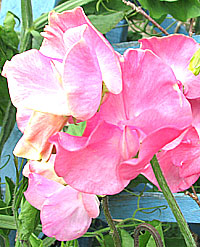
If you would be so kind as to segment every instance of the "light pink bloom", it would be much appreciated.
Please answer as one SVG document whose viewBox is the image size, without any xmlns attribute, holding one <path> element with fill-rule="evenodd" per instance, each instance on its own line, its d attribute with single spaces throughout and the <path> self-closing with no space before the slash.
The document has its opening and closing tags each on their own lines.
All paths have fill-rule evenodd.
<svg viewBox="0 0 200 247">
<path fill-rule="evenodd" d="M 108 89 L 113 93 L 120 93 L 122 89 L 121 71 L 117 55 L 107 40 L 92 25 L 80 7 L 75 9 L 58 14 L 54 12 L 50 12 L 49 17 L 49 25 L 45 27 L 44 40 L 40 51 L 33 49 L 17 55 L 5 63 L 2 75 L 7 76 L 8 82 L 9 90 L 13 104 L 18 108 L 25 108 L 47 113 L 64 116 L 73 116 L 81 120 L 85 120 L 93 116 L 97 110 L 100 104 L 102 88 L 102 81 L 104 81 Z"/>
<path fill-rule="evenodd" d="M 180 86 L 183 85 L 184 87 L 184 94 L 188 99 L 192 99 L 200 97 L 200 76 L 195 76 L 188 68 L 191 59 L 195 52 L 199 49 L 199 45 L 193 38 L 180 34 L 175 34 L 164 37 L 158 37 L 147 38 L 139 40 L 142 49 L 148 49 L 150 50 L 159 57 L 167 64 L 171 67 L 178 81 Z"/>
<path fill-rule="evenodd" d="M 29 185 L 27 190 L 24 194 L 29 203 L 41 211 L 40 217 L 42 224 L 42 230 L 44 234 L 50 237 L 54 237 L 58 240 L 62 241 L 66 241 L 78 238 L 82 236 L 88 229 L 91 223 L 92 218 L 96 218 L 99 214 L 99 203 L 97 198 L 95 195 L 91 194 L 82 193 L 72 188 L 68 185 L 63 185 L 63 182 L 61 178 L 56 177 L 55 173 L 52 168 L 53 168 L 54 157 L 51 157 L 50 162 L 48 165 L 44 163 L 30 161 L 30 163 L 26 166 L 24 172 L 23 170 L 24 175 L 29 175 Z"/>
<path fill-rule="evenodd" d="M 22 131 L 23 135 L 15 147 L 13 152 L 16 156 L 34 160 L 48 160 L 51 154 L 53 146 L 48 140 L 50 136 L 57 132 L 61 130 L 68 121 L 69 119 L 68 117 L 51 114 L 48 114 L 25 109 L 18 109 L 16 118 L 19 129 Z"/>
<path fill-rule="evenodd" d="M 55 170 L 58 176 L 62 176 L 67 183 L 78 190 L 89 193 L 102 194 L 114 194 L 120 192 L 129 182 L 129 180 L 135 178 L 148 163 L 155 153 L 168 143 L 180 135 L 190 124 L 192 119 L 190 105 L 177 86 L 175 77 L 169 66 L 164 63 L 150 51 L 145 51 L 140 50 L 130 50 L 125 53 L 121 63 L 123 75 L 123 90 L 121 94 L 116 95 L 112 94 L 108 94 L 98 113 L 91 119 L 87 123 L 86 129 L 82 137 L 77 137 L 71 136 L 65 133 L 58 133 L 49 139 L 55 144 L 57 152 L 55 163 Z"/>
<path fill-rule="evenodd" d="M 199 137 L 195 129 L 191 127 L 187 132 L 182 140 L 179 145 L 174 148 L 170 150 L 162 150 L 161 152 L 157 153 L 157 157 L 161 168 L 169 186 L 172 192 L 177 192 L 182 191 L 187 189 L 196 182 L 200 175 L 200 148 Z M 146 177 L 159 188 L 159 186 L 155 177 L 152 169 L 150 163 L 142 173 Z"/>
<path fill-rule="evenodd" d="M 35 160 L 42 159 L 48 160 L 51 148 L 47 140 L 49 136 L 58 131 L 60 131 L 67 120 L 67 116 L 73 116 L 81 120 L 86 120 L 93 116 L 96 112 L 100 104 L 102 91 L 102 80 L 112 93 L 120 93 L 122 89 L 121 69 L 117 55 L 109 43 L 100 32 L 93 27 L 81 8 L 76 9 L 59 14 L 54 12 L 50 12 L 49 17 L 49 25 L 45 27 L 44 38 L 40 51 L 33 49 L 17 55 L 5 63 L 2 74 L 3 76 L 7 77 L 9 90 L 12 102 L 18 110 L 18 123 L 19 127 L 23 125 L 24 135 L 18 144 L 15 150 L 15 155 Z M 20 122 L 27 122 L 26 127 Z M 28 115 L 26 109 L 30 110 Z"/>
</svg>

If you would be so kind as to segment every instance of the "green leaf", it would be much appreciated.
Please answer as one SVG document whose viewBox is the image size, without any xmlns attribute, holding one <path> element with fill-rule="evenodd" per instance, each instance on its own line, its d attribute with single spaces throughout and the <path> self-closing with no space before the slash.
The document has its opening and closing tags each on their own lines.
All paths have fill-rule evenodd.
<svg viewBox="0 0 200 247">
<path fill-rule="evenodd" d="M 120 233 L 122 244 L 121 243 L 122 247 L 133 246 L 134 246 L 134 240 L 131 236 L 126 230 L 122 229 L 120 229 L 119 233 L 120 231 Z"/>
<path fill-rule="evenodd" d="M 190 61 L 190 63 L 188 68 L 196 77 L 200 72 L 200 47 L 195 53 Z"/>
<path fill-rule="evenodd" d="M 153 247 L 155 246 L 155 242 L 152 235 L 147 231 L 146 230 L 144 234 L 140 235 L 139 240 L 139 246 L 142 247 Z M 163 242 L 163 246 L 165 247 L 165 245 L 163 233 L 162 228 L 162 224 L 161 222 L 157 220 L 152 220 L 154 221 L 149 221 L 145 222 L 148 223 L 155 227 L 161 237 L 161 238 Z"/>
<path fill-rule="evenodd" d="M 32 247 L 44 247 L 42 246 L 46 247 L 47 246 L 43 245 L 43 241 L 36 236 L 36 235 L 32 233 L 29 238 L 30 243 Z"/>
<path fill-rule="evenodd" d="M 9 237 L 8 236 L 10 231 L 6 230 L 0 229 L 0 246 L 3 247 L 9 247 L 10 245 L 9 241 Z"/>
<path fill-rule="evenodd" d="M 185 0 L 171 1 L 149 0 L 140 0 L 142 7 L 149 10 L 150 14 L 151 17 L 157 19 L 161 17 L 162 15 L 166 14 L 170 14 L 176 19 L 184 22 L 188 20 L 186 19 L 198 17 L 200 12 L 200 2 L 197 0 Z"/>
<path fill-rule="evenodd" d="M 6 78 L 5 78 L 0 75 L 0 126 L 2 126 L 3 122 L 3 120 L 7 107 L 9 100 L 10 100 L 9 95 L 7 84 L 7 82 Z M 1 48 L 0 50 L 0 57 L 1 55 Z M 1 57 L 0 59 L 1 61 Z"/>
<path fill-rule="evenodd" d="M 124 13 L 121 11 L 122 12 L 118 12 L 104 15 L 89 15 L 88 17 L 92 23 L 98 30 L 99 31 L 103 34 L 107 33 L 107 32 L 116 27 L 115 26 L 119 23 L 120 19 L 121 21 L 124 17 Z"/>
<path fill-rule="evenodd" d="M 25 201 L 21 207 L 21 211 L 19 215 L 18 222 L 18 240 L 28 241 L 30 236 L 36 228 L 40 220 L 39 215 L 40 217 L 40 211 L 35 208 L 27 201 Z"/>
<path fill-rule="evenodd" d="M 49 247 L 53 244 L 55 243 L 56 239 L 54 238 L 46 237 L 43 241 L 43 246 L 45 247 Z"/>
<path fill-rule="evenodd" d="M 79 123 L 75 125 L 76 124 L 71 124 L 68 126 L 67 133 L 74 136 L 82 136 L 86 126 L 86 122 L 82 122 L 80 123 Z"/>
<path fill-rule="evenodd" d="M 0 228 L 10 229 L 12 230 L 16 230 L 16 227 L 15 220 L 14 216 L 5 215 L 1 215 L 0 213 Z"/>
<path fill-rule="evenodd" d="M 42 43 L 43 39 L 43 38 L 39 32 L 34 30 L 32 30 L 31 33 L 33 37 L 32 42 L 32 48 L 35 49 L 39 49 Z"/>
<path fill-rule="evenodd" d="M 5 202 L 7 206 L 11 205 L 11 203 L 13 199 L 13 194 L 15 186 L 14 182 L 8 177 L 5 177 L 6 186 L 5 197 Z"/>
</svg>

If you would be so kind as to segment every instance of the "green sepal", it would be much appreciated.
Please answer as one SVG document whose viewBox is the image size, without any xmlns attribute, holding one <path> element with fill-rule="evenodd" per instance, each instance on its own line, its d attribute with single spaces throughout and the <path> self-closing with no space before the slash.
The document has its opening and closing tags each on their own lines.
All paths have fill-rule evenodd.
<svg viewBox="0 0 200 247">
<path fill-rule="evenodd" d="M 200 73 L 200 47 L 194 54 L 190 61 L 188 69 L 196 76 Z"/>
</svg>

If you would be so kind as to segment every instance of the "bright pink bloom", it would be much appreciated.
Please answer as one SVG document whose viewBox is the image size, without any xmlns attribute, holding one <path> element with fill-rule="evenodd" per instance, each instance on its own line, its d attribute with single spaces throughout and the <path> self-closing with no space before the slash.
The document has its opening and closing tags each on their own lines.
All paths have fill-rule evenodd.
<svg viewBox="0 0 200 247">
<path fill-rule="evenodd" d="M 129 180 L 135 178 L 148 163 L 155 153 L 168 143 L 180 135 L 191 123 L 191 110 L 189 104 L 177 86 L 175 77 L 169 66 L 162 62 L 159 58 L 149 51 L 138 50 L 130 50 L 125 53 L 121 63 L 123 75 L 123 90 L 121 94 L 116 95 L 108 94 L 98 113 L 91 119 L 87 123 L 86 129 L 82 137 L 77 137 L 71 136 L 65 133 L 58 133 L 49 139 L 55 144 L 57 152 L 55 163 L 55 170 L 58 176 L 62 176 L 69 185 L 83 192 L 99 194 L 114 194 L 120 192 L 129 182 Z"/>
<path fill-rule="evenodd" d="M 184 35 L 178 34 L 171 35 L 164 37 L 158 37 L 160 38 L 155 37 L 144 39 L 139 40 L 142 49 L 148 49 L 150 50 L 159 57 L 167 64 L 171 67 L 180 85 L 182 84 L 184 87 L 184 94 L 188 99 L 192 99 L 200 97 L 200 76 L 195 76 L 188 68 L 191 59 L 195 52 L 199 49 L 199 45 L 194 39 Z"/>
<path fill-rule="evenodd" d="M 169 186 L 172 192 L 177 192 L 182 191 L 187 189 L 196 182 L 200 175 L 200 148 L 199 137 L 195 129 L 191 127 L 187 132 L 182 140 L 179 145 L 174 148 L 170 150 L 163 150 L 157 154 L 157 157 L 161 168 Z M 149 164 L 142 173 L 145 176 L 153 183 L 158 187 L 159 187 L 150 164 Z"/>
<path fill-rule="evenodd" d="M 50 163 L 47 167 L 45 163 L 41 164 L 41 162 L 32 162 L 26 167 L 24 171 L 24 175 L 29 175 L 29 185 L 27 190 L 24 194 L 29 203 L 41 211 L 40 217 L 42 224 L 42 229 L 43 233 L 50 237 L 54 237 L 61 241 L 66 241 L 78 238 L 82 236 L 88 229 L 91 223 L 92 218 L 96 218 L 99 214 L 99 203 L 97 198 L 95 195 L 82 193 L 72 188 L 68 185 L 64 187 L 62 180 L 56 176 L 51 166 L 54 160 L 54 156 L 50 159 L 51 165 Z M 55 181 L 49 179 L 51 179 L 57 180 Z"/>
</svg>

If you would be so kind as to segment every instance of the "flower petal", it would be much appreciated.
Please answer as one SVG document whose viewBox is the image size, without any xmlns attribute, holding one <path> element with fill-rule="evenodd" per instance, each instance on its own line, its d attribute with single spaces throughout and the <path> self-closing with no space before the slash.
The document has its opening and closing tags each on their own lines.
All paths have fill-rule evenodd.
<svg viewBox="0 0 200 247">
<path fill-rule="evenodd" d="M 35 207 L 40 210 L 41 210 L 45 200 L 52 194 L 56 191 L 58 191 L 63 188 L 63 185 L 60 184 L 51 180 L 47 179 L 40 175 L 31 173 L 29 175 L 29 184 L 28 188 L 24 194 L 28 202 Z"/>
<path fill-rule="evenodd" d="M 24 134 L 17 144 L 14 150 L 14 154 L 17 156 L 27 158 L 33 160 L 39 160 L 41 159 L 48 160 L 49 157 L 51 153 L 53 145 L 52 144 L 48 142 L 48 138 L 54 134 L 55 133 L 61 130 L 66 123 L 68 119 L 67 117 L 37 112 L 33 112 L 33 113 L 26 128 L 25 129 Z"/>
<path fill-rule="evenodd" d="M 114 194 L 120 192 L 130 181 L 121 179 L 120 175 L 118 172 L 118 166 L 121 161 L 121 144 L 120 144 L 122 133 L 122 131 L 116 126 L 102 122 L 88 139 L 86 144 L 82 149 L 74 151 L 70 151 L 67 146 L 69 142 L 67 133 L 59 133 L 51 137 L 50 141 L 56 145 L 57 154 L 55 164 L 55 170 L 57 174 L 65 179 L 66 183 L 70 185 L 74 188 L 87 193 L 100 194 Z M 61 145 L 65 142 L 65 146 Z M 70 136 L 70 141 L 73 141 Z"/>
<path fill-rule="evenodd" d="M 158 38 L 154 37 L 149 39 L 142 39 L 138 41 L 142 44 L 141 48 L 150 50 L 158 56 L 173 69 L 173 73 L 174 72 L 177 79 L 187 88 L 185 93 L 187 98 L 195 98 L 200 97 L 200 76 L 194 76 L 192 72 L 188 70 L 190 60 L 194 54 L 199 48 L 199 44 L 193 39 L 184 35 L 178 34 L 180 35 L 170 35 L 166 37 Z"/>
<path fill-rule="evenodd" d="M 67 186 L 51 195 L 44 203 L 41 213 L 42 230 L 44 234 L 48 236 L 53 237 L 60 241 L 66 241 L 70 240 L 75 239 L 82 236 L 86 232 L 89 227 L 91 223 L 91 219 L 86 211 L 82 201 L 82 194 L 68 186 Z"/>
<path fill-rule="evenodd" d="M 58 115 L 70 115 L 67 101 L 65 93 L 60 84 L 51 66 L 50 59 L 42 55 L 39 51 L 35 50 L 30 50 L 23 53 L 14 56 L 11 61 L 7 61 L 4 66 L 2 74 L 7 76 L 8 82 L 9 90 L 13 104 L 18 108 L 26 108 L 39 111 L 44 112 L 50 113 Z"/>
</svg>

